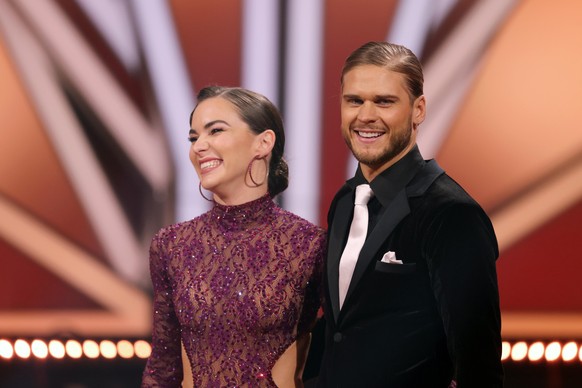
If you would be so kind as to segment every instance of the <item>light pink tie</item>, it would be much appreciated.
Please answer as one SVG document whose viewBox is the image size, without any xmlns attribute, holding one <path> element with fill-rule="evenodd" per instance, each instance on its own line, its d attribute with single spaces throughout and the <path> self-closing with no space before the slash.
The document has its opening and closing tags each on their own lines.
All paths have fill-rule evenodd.
<svg viewBox="0 0 582 388">
<path fill-rule="evenodd" d="M 368 225 L 368 214 L 367 203 L 374 194 L 368 184 L 363 184 L 356 187 L 354 213 L 350 229 L 347 243 L 340 259 L 339 284 L 339 300 L 341 308 L 345 299 L 358 257 L 366 238 Z"/>
</svg>

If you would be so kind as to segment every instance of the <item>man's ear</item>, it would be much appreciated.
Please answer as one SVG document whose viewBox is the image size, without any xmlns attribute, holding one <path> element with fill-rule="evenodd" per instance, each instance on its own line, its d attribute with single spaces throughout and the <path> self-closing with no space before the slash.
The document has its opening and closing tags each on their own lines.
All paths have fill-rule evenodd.
<svg viewBox="0 0 582 388">
<path fill-rule="evenodd" d="M 260 133 L 257 137 L 258 139 L 257 150 L 262 158 L 270 154 L 275 144 L 276 136 L 273 130 L 268 129 Z"/>
<path fill-rule="evenodd" d="M 424 95 L 421 95 L 414 101 L 413 106 L 413 113 L 412 117 L 413 125 L 414 128 L 418 127 L 425 119 L 426 111 L 426 100 Z"/>
</svg>

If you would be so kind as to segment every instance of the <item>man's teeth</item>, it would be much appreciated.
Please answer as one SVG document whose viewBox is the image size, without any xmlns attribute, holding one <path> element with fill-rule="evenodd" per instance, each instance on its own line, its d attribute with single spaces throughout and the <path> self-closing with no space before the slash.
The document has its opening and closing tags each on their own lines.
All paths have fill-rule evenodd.
<svg viewBox="0 0 582 388">
<path fill-rule="evenodd" d="M 366 138 L 373 138 L 378 137 L 382 134 L 381 133 L 373 132 L 358 132 L 359 136 Z"/>
<path fill-rule="evenodd" d="M 220 162 L 217 160 L 212 160 L 214 161 L 210 161 L 202 163 L 201 164 L 200 166 L 202 170 L 203 169 L 210 168 L 218 166 Z"/>
</svg>

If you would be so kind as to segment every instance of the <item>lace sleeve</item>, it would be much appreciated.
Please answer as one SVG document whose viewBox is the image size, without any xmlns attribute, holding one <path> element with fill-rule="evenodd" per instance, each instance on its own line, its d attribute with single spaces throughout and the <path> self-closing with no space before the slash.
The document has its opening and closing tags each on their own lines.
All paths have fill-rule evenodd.
<svg viewBox="0 0 582 388">
<path fill-rule="evenodd" d="M 150 248 L 150 270 L 153 287 L 153 320 L 152 343 L 152 352 L 147 362 L 143 375 L 141 388 L 156 387 L 180 387 L 183 375 L 181 356 L 181 342 L 179 322 L 174 311 L 171 286 L 168 274 L 167 262 L 164 251 L 160 247 L 162 240 L 162 235 L 156 235 L 152 241 Z"/>
<path fill-rule="evenodd" d="M 322 303 L 322 289 L 323 267 L 326 251 L 326 234 L 322 231 L 312 240 L 311 245 L 307 251 L 310 255 L 302 262 L 309 265 L 312 272 L 307 286 L 305 292 L 304 302 L 298 324 L 298 338 L 314 329 L 313 328 L 317 318 L 317 313 Z"/>
</svg>

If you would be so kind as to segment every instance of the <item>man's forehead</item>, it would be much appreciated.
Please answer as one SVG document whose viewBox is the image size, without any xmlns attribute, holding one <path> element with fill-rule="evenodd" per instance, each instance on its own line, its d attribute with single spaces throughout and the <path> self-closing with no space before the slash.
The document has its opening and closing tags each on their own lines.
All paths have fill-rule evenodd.
<svg viewBox="0 0 582 388">
<path fill-rule="evenodd" d="M 363 93 L 381 96 L 388 95 L 397 95 L 406 92 L 406 80 L 403 74 L 383 67 L 370 65 L 365 65 L 353 68 L 345 74 L 342 85 L 342 94 L 359 94 Z"/>
</svg>

